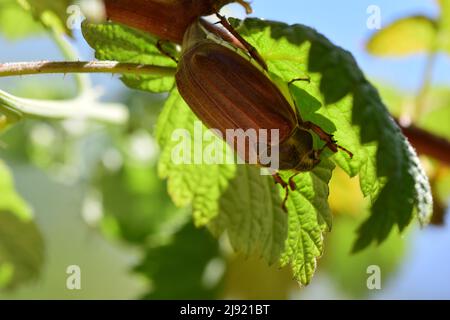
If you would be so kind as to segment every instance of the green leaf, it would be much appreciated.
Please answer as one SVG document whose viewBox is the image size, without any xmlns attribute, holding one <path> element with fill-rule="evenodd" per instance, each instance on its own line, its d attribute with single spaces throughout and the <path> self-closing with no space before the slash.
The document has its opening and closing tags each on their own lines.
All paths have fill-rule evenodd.
<svg viewBox="0 0 450 320">
<path fill-rule="evenodd" d="M 271 264 L 279 260 L 287 243 L 289 248 L 284 255 L 283 265 L 292 263 L 299 281 L 304 284 L 308 283 L 313 272 L 316 259 L 322 251 L 317 252 L 315 246 L 302 247 L 295 239 L 302 235 L 309 236 L 322 248 L 322 233 L 330 228 L 331 218 L 327 204 L 328 192 L 327 184 L 334 164 L 325 161 L 311 173 L 302 174 L 295 178 L 300 190 L 290 193 L 289 206 L 290 231 L 288 235 L 286 214 L 281 210 L 281 200 L 283 193 L 279 194 L 271 176 L 262 176 L 259 169 L 250 165 L 202 164 L 173 164 L 173 150 L 181 141 L 172 140 L 174 131 L 181 128 L 186 129 L 188 140 L 191 146 L 203 144 L 200 154 L 213 142 L 203 140 L 201 133 L 195 134 L 195 124 L 205 131 L 195 116 L 176 91 L 173 91 L 168 100 L 157 125 L 157 135 L 162 148 L 162 153 L 159 165 L 161 177 L 168 178 L 169 192 L 177 205 L 184 206 L 192 203 L 196 225 L 203 225 L 210 222 L 209 227 L 217 237 L 226 231 L 234 249 L 246 256 L 258 254 Z M 225 154 L 228 147 L 225 143 L 217 138 L 212 139 Z M 196 157 L 192 147 L 189 152 L 192 160 Z M 305 267 L 308 272 L 301 272 Z"/>
<path fill-rule="evenodd" d="M 351 176 L 360 175 L 361 191 L 373 201 L 372 214 L 360 230 L 360 236 L 355 249 L 361 249 L 375 241 L 382 242 L 396 225 L 401 230 L 412 220 L 414 208 L 423 224 L 428 220 L 432 203 L 428 181 L 413 150 L 389 115 L 377 92 L 367 81 L 350 54 L 334 45 L 311 28 L 300 25 L 289 26 L 281 23 L 247 19 L 238 31 L 255 46 L 268 63 L 271 74 L 287 82 L 295 78 L 307 76 L 311 77 L 311 83 L 297 83 L 292 91 L 303 119 L 312 121 L 334 135 L 340 144 L 355 153 L 353 160 L 341 152 L 333 156 L 333 160 Z M 195 224 L 199 226 L 208 224 L 216 234 L 226 231 L 235 249 L 246 254 L 259 254 L 272 263 L 281 255 L 283 244 L 287 238 L 282 264 L 290 263 L 298 280 L 303 284 L 308 284 L 315 269 L 316 260 L 323 250 L 322 237 L 331 225 L 327 203 L 328 192 L 327 183 L 333 167 L 326 159 L 313 173 L 305 173 L 298 176 L 299 190 L 290 193 L 289 207 L 289 226 L 287 230 L 279 214 L 280 194 L 269 197 L 268 192 L 273 193 L 273 182 L 267 177 L 258 175 L 256 169 L 243 166 L 216 164 L 174 164 L 173 159 L 174 152 L 180 153 L 180 141 L 183 136 L 192 146 L 204 144 L 198 150 L 191 148 L 183 154 L 193 161 L 215 141 L 217 153 L 226 154 L 228 146 L 213 136 L 208 139 L 195 132 L 205 127 L 195 125 L 196 118 L 174 89 L 168 99 L 157 126 L 157 137 L 162 149 L 159 170 L 161 177 L 168 179 L 168 191 L 175 203 L 180 206 L 192 204 Z M 101 58 L 118 59 L 110 53 L 117 47 L 119 53 L 130 39 L 140 45 L 124 51 L 134 56 L 143 55 L 149 44 L 155 43 L 148 36 L 136 33 L 123 39 L 123 29 L 113 25 L 104 25 L 100 28 L 119 30 L 120 36 L 114 37 L 105 33 L 109 37 L 97 52 Z M 142 89 L 144 82 L 140 78 L 130 86 Z M 85 28 L 89 43 L 102 42 L 102 38 L 96 39 L 88 35 Z M 176 136 L 172 136 L 176 129 L 185 129 Z"/>
<path fill-rule="evenodd" d="M 44 255 L 44 247 L 43 240 L 39 231 L 33 221 L 30 209 L 15 191 L 11 175 L 5 165 L 0 160 L 0 265 L 0 288 L 13 288 L 25 282 L 36 278 L 39 274 L 43 265 Z"/>
<path fill-rule="evenodd" d="M 204 140 L 202 133 L 208 131 L 195 116 L 180 96 L 177 91 L 173 89 L 158 120 L 156 128 L 156 136 L 162 148 L 158 171 L 161 178 L 168 178 L 168 192 L 177 206 L 183 207 L 192 203 L 194 219 L 197 226 L 204 226 L 219 213 L 219 200 L 229 185 L 229 180 L 235 176 L 236 170 L 234 165 L 221 164 L 217 165 L 194 164 L 195 158 L 202 156 L 203 148 L 199 149 L 190 148 L 186 153 L 192 163 L 185 163 L 175 164 L 172 160 L 174 151 L 180 143 L 187 142 L 192 146 L 197 145 L 202 145 Z M 211 141 L 205 141 L 204 148 L 208 144 L 218 144 L 225 155 L 227 147 L 225 143 L 214 135 Z M 173 138 L 175 131 L 186 134 L 186 139 L 180 140 Z"/>
<path fill-rule="evenodd" d="M 22 198 L 16 193 L 14 185 L 13 178 L 9 170 L 4 162 L 0 159 L 0 210 L 9 211 L 14 213 L 18 217 L 23 220 L 32 220 L 32 215 L 31 210 Z"/>
<path fill-rule="evenodd" d="M 136 266 L 136 271 L 151 279 L 150 288 L 152 289 L 142 298 L 149 299 L 211 299 L 216 298 L 217 290 L 221 282 L 220 272 L 217 279 L 212 278 L 205 274 L 208 270 L 207 266 L 215 261 L 220 264 L 219 251 L 217 241 L 210 236 L 206 230 L 197 230 L 192 223 L 188 223 L 180 230 L 176 233 L 171 241 L 164 245 L 147 249 L 143 260 L 137 268 Z M 218 270 L 213 269 L 213 275 L 217 276 Z"/>
<path fill-rule="evenodd" d="M 302 117 L 316 123 L 335 135 L 336 141 L 354 153 L 354 158 L 350 160 L 341 152 L 334 156 L 333 160 L 351 176 L 359 173 L 361 188 L 365 196 L 369 196 L 373 203 L 370 218 L 361 226 L 355 250 L 363 249 L 374 241 L 381 243 L 396 225 L 401 231 L 409 224 L 415 211 L 420 223 L 427 223 L 431 214 L 432 202 L 429 182 L 414 150 L 402 134 L 383 104 L 376 89 L 366 80 L 350 53 L 336 46 L 314 30 L 302 25 L 289 26 L 282 23 L 262 21 L 248 18 L 238 30 L 244 36 L 256 47 L 269 64 L 269 70 L 285 81 L 308 75 L 312 83 L 297 83 L 297 89 L 293 92 Z"/>
<path fill-rule="evenodd" d="M 0 210 L 0 274 L 0 278 L 4 277 L 0 283 L 0 288 L 7 288 L 11 289 L 25 282 L 36 279 L 40 273 L 44 260 L 44 246 L 42 237 L 36 225 L 31 220 L 23 220 L 13 213 Z"/>
<path fill-rule="evenodd" d="M 152 64 L 160 66 L 175 66 L 175 63 L 169 58 L 161 54 L 156 47 L 157 40 L 150 35 L 118 24 L 109 23 L 95 24 L 84 22 L 82 25 L 83 36 L 92 48 L 96 50 L 96 58 L 102 60 L 114 60 L 122 62 L 126 62 L 146 64 Z M 174 77 L 124 75 L 121 80 L 128 86 L 132 88 L 154 92 L 168 92 L 174 85 Z"/>
<path fill-rule="evenodd" d="M 34 20 L 22 7 L 20 7 L 16 0 L 0 0 L 0 30 L 4 36 L 8 39 L 14 40 L 22 38 L 27 36 L 36 34 L 42 31 L 41 25 Z M 17 23 L 18 20 L 21 23 Z"/>
<path fill-rule="evenodd" d="M 218 138 L 212 135 L 208 141 L 199 131 L 205 132 L 208 130 L 199 121 L 176 91 L 174 90 L 169 97 L 157 124 L 156 134 L 162 149 L 159 165 L 160 177 L 168 179 L 168 187 L 169 193 L 176 204 L 183 207 L 192 203 L 195 225 L 202 226 L 211 222 L 210 228 L 217 236 L 226 230 L 234 249 L 248 255 L 258 253 L 266 258 L 270 263 L 276 262 L 281 254 L 286 236 L 286 215 L 282 212 L 280 199 L 272 178 L 260 175 L 259 169 L 250 166 L 229 164 L 174 164 L 173 159 L 173 150 L 180 144 L 179 140 L 172 139 L 175 130 L 184 129 L 187 137 L 186 141 L 192 146 L 197 145 L 204 146 L 199 150 L 189 149 L 189 156 L 192 161 L 203 154 L 208 146 L 217 145 L 224 158 L 229 149 L 228 145 Z"/>
<path fill-rule="evenodd" d="M 238 165 L 236 175 L 220 199 L 220 213 L 217 218 L 212 221 L 209 227 L 217 236 L 226 231 L 229 237 L 232 246 L 235 251 L 241 252 L 247 257 L 258 254 L 266 259 L 270 265 L 278 261 L 284 248 L 284 243 L 287 236 L 287 214 L 282 210 L 277 189 L 271 176 L 261 176 L 261 171 L 257 167 L 246 165 Z"/>
<path fill-rule="evenodd" d="M 395 85 L 391 83 L 387 83 L 384 81 L 376 82 L 376 86 L 382 99 L 388 108 L 392 115 L 398 118 L 404 114 L 407 105 L 413 104 L 416 98 L 408 93 L 398 89 Z"/>
<path fill-rule="evenodd" d="M 430 18 L 423 16 L 413 16 L 398 20 L 372 35 L 366 45 L 368 52 L 374 55 L 381 56 L 403 56 L 420 53 L 433 52 L 437 33 L 437 22 Z"/>
<path fill-rule="evenodd" d="M 291 192 L 287 203 L 289 215 L 289 231 L 285 249 L 281 261 L 282 267 L 290 263 L 294 272 L 294 276 L 302 285 L 308 285 L 316 269 L 316 261 L 323 253 L 324 248 L 323 239 L 323 234 L 331 230 L 331 213 L 327 201 L 329 193 L 328 184 L 331 178 L 332 172 L 335 166 L 331 161 L 323 160 L 313 171 L 296 176 L 294 180 L 298 188 L 298 192 Z"/>
</svg>

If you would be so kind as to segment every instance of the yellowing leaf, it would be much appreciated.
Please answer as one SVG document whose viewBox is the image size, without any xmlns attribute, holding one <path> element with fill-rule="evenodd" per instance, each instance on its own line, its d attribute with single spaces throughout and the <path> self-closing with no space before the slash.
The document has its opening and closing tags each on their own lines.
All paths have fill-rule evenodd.
<svg viewBox="0 0 450 320">
<path fill-rule="evenodd" d="M 367 49 L 371 54 L 379 56 L 402 56 L 433 51 L 434 42 L 437 32 L 437 26 L 435 21 L 425 16 L 414 16 L 398 20 L 374 34 L 367 43 Z"/>
</svg>

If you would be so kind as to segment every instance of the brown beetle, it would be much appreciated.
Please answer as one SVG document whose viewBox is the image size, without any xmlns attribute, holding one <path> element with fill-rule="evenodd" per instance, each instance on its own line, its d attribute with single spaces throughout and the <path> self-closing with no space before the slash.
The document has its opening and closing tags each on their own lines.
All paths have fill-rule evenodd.
<svg viewBox="0 0 450 320">
<path fill-rule="evenodd" d="M 108 19 L 133 27 L 152 34 L 163 40 L 167 40 L 176 43 L 181 43 L 186 29 L 199 17 L 212 14 L 218 12 L 224 5 L 235 2 L 242 4 L 248 13 L 251 13 L 251 7 L 246 1 L 242 0 L 104 0 L 107 15 Z"/>
<path fill-rule="evenodd" d="M 289 93 L 284 93 L 268 76 L 265 63 L 261 63 L 260 58 L 256 51 L 243 51 L 242 48 L 253 48 L 243 40 L 233 36 L 236 32 L 230 29 L 231 34 L 200 19 L 188 28 L 184 38 L 181 57 L 176 75 L 176 82 L 180 94 L 196 115 L 207 127 L 219 130 L 225 136 L 228 129 L 241 130 L 279 130 L 278 141 L 267 141 L 261 150 L 261 144 L 258 140 L 256 145 L 247 142 L 245 152 L 235 151 L 247 162 L 251 153 L 257 153 L 258 159 L 263 149 L 272 149 L 277 146 L 279 153 L 278 170 L 292 170 L 296 173 L 286 183 L 276 172 L 274 175 L 275 181 L 281 184 L 286 191 L 286 196 L 283 202 L 284 209 L 290 187 L 294 191 L 295 185 L 292 179 L 298 173 L 312 170 L 320 161 L 320 155 L 326 147 L 337 153 L 339 147 L 351 156 L 350 152 L 336 144 L 332 136 L 311 122 L 303 121 Z M 314 132 L 326 143 L 324 147 L 318 150 L 313 149 L 313 138 L 310 131 Z M 223 18 L 219 16 L 225 26 L 229 28 Z M 259 161 L 260 166 L 270 166 Z"/>
</svg>

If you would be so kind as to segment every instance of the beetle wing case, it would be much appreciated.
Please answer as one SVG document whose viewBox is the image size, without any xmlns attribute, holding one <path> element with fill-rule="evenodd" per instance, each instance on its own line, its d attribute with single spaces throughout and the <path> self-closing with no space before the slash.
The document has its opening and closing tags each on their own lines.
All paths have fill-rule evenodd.
<svg viewBox="0 0 450 320">
<path fill-rule="evenodd" d="M 210 35 L 199 20 L 188 29 L 183 44 L 183 53 L 178 65 L 176 80 L 179 92 L 186 102 L 197 116 L 208 128 L 218 129 L 225 138 L 227 129 L 238 130 L 245 130 L 253 129 L 257 132 L 259 145 L 259 130 L 263 129 L 267 133 L 268 145 L 278 144 L 289 138 L 297 125 L 296 113 L 279 89 L 267 76 L 246 57 L 231 48 L 211 39 L 217 35 Z M 278 130 L 278 139 L 272 143 L 270 130 Z M 247 160 L 249 155 L 238 152 L 241 157 Z"/>
<path fill-rule="evenodd" d="M 238 2 L 245 6 L 248 12 L 250 8 L 247 4 L 234 0 L 135 0 L 131 1 L 127 0 L 105 0 L 106 13 L 109 19 L 150 33 L 164 40 L 168 40 L 177 43 L 181 43 L 186 30 L 198 17 L 212 14 L 216 12 L 225 5 L 234 2 Z"/>
</svg>

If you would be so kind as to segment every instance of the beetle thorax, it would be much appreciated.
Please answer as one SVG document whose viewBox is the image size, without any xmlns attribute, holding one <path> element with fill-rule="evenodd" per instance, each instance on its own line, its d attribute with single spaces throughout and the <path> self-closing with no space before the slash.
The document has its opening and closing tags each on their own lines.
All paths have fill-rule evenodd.
<svg viewBox="0 0 450 320">
<path fill-rule="evenodd" d="M 280 144 L 279 153 L 280 151 L 280 169 L 282 170 L 309 171 L 313 169 L 320 161 L 318 152 L 313 149 L 313 139 L 311 134 L 307 131 L 300 128 L 296 127 L 291 136 Z"/>
</svg>

